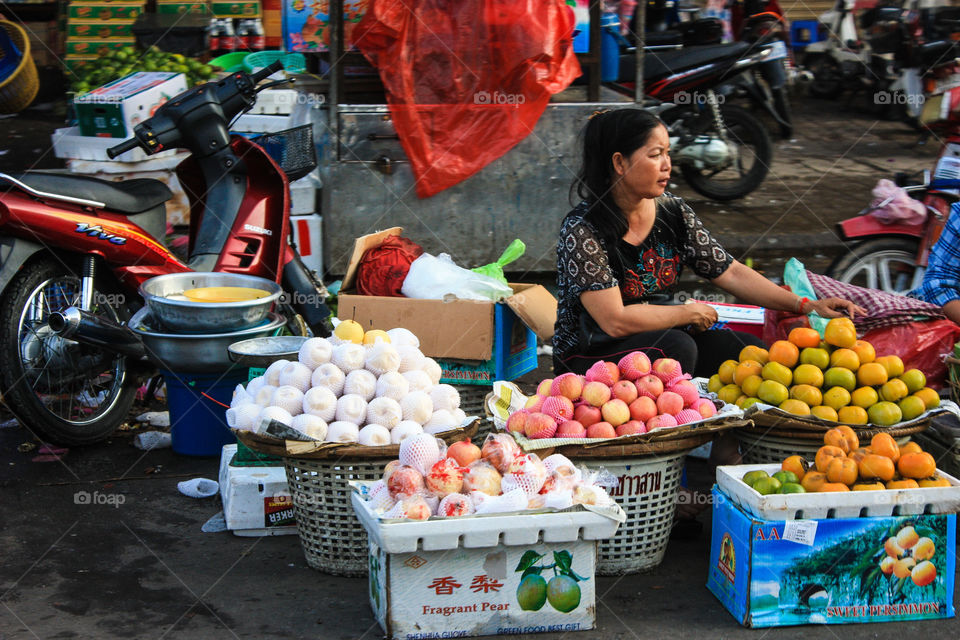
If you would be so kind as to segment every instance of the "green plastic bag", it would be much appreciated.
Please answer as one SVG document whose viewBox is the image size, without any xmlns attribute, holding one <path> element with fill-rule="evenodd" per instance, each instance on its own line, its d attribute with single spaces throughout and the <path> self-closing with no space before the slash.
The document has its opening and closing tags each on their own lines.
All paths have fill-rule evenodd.
<svg viewBox="0 0 960 640">
<path fill-rule="evenodd" d="M 807 276 L 804 264 L 795 258 L 791 258 L 785 265 L 784 270 L 784 282 L 791 288 L 792 292 L 799 296 L 814 300 L 818 299 L 814 290 Z M 820 316 L 814 312 L 807 314 L 809 323 L 812 328 L 818 331 L 823 339 L 825 330 L 828 320 Z"/>
<path fill-rule="evenodd" d="M 473 272 L 493 278 L 505 285 L 508 284 L 503 271 L 503 267 L 521 257 L 525 252 L 525 244 L 519 239 L 515 239 L 507 247 L 496 262 L 485 265 L 472 269 Z"/>
</svg>

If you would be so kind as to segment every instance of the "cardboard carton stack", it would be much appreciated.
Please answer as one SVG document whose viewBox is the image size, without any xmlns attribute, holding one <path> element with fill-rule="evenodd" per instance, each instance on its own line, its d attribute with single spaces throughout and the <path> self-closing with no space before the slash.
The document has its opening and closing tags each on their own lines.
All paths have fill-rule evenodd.
<svg viewBox="0 0 960 640">
<path fill-rule="evenodd" d="M 211 5 L 213 15 L 218 18 L 262 18 L 262 13 L 261 4 L 259 0 L 250 1 L 228 2 L 221 2 L 214 0 Z"/>
<path fill-rule="evenodd" d="M 69 72 L 96 59 L 106 52 L 127 46 L 131 46 L 136 42 L 131 30 L 132 23 L 144 10 L 145 0 L 71 0 L 67 8 L 65 59 L 65 66 Z"/>
<path fill-rule="evenodd" d="M 195 0 L 191 1 L 183 0 L 156 0 L 156 13 L 161 14 L 180 14 L 184 13 L 199 14 L 210 14 L 210 5 L 208 0 Z"/>
</svg>

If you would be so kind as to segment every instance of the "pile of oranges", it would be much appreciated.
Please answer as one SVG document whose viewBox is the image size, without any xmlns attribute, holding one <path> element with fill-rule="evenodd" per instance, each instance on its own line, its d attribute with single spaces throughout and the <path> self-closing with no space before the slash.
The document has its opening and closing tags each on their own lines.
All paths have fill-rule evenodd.
<svg viewBox="0 0 960 640">
<path fill-rule="evenodd" d="M 946 478 L 938 477 L 934 458 L 913 441 L 900 447 L 888 433 L 879 433 L 873 436 L 868 447 L 861 447 L 858 437 L 850 426 L 843 425 L 830 429 L 824 436 L 824 445 L 817 451 L 813 467 L 800 455 L 790 456 L 783 460 L 781 468 L 795 475 L 806 492 L 831 492 L 938 487 L 950 487 L 950 483 Z"/>
<path fill-rule="evenodd" d="M 750 345 L 740 352 L 739 361 L 726 360 L 709 380 L 708 389 L 725 402 L 734 403 L 744 409 L 758 402 L 776 406 L 789 413 L 800 416 L 813 416 L 830 421 L 852 424 L 873 424 L 885 426 L 912 419 L 939 405 L 939 397 L 936 391 L 926 386 L 926 376 L 918 369 L 905 370 L 902 360 L 896 355 L 878 356 L 870 342 L 857 339 L 853 322 L 846 317 L 829 320 L 822 342 L 818 331 L 808 328 L 794 328 L 786 339 L 774 342 L 768 350 Z"/>
</svg>

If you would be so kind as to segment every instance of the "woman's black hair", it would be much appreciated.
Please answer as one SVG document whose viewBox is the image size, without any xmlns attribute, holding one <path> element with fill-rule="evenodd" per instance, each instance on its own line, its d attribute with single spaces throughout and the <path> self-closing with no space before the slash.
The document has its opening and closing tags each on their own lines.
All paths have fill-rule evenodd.
<svg viewBox="0 0 960 640">
<path fill-rule="evenodd" d="M 618 152 L 627 158 L 648 142 L 651 134 L 658 126 L 664 126 L 663 121 L 654 114 L 639 108 L 622 108 L 595 114 L 590 118 L 581 132 L 582 166 L 570 190 L 588 203 L 588 212 L 585 217 L 597 230 L 610 249 L 616 245 L 616 241 L 627 232 L 627 223 L 622 213 L 613 201 L 611 191 L 614 175 L 612 156 Z"/>
</svg>

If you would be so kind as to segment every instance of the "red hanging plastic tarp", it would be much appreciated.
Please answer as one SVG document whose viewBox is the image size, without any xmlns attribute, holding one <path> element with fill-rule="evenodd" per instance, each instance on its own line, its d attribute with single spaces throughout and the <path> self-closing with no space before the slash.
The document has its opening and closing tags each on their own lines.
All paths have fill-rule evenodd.
<svg viewBox="0 0 960 640">
<path fill-rule="evenodd" d="M 562 0 L 372 0 L 364 17 L 353 33 L 356 46 L 379 71 L 396 131 L 412 165 L 418 197 L 428 197 L 462 181 L 504 154 L 532 132 L 551 95 L 563 90 L 581 73 L 572 46 L 573 15 Z"/>
</svg>

